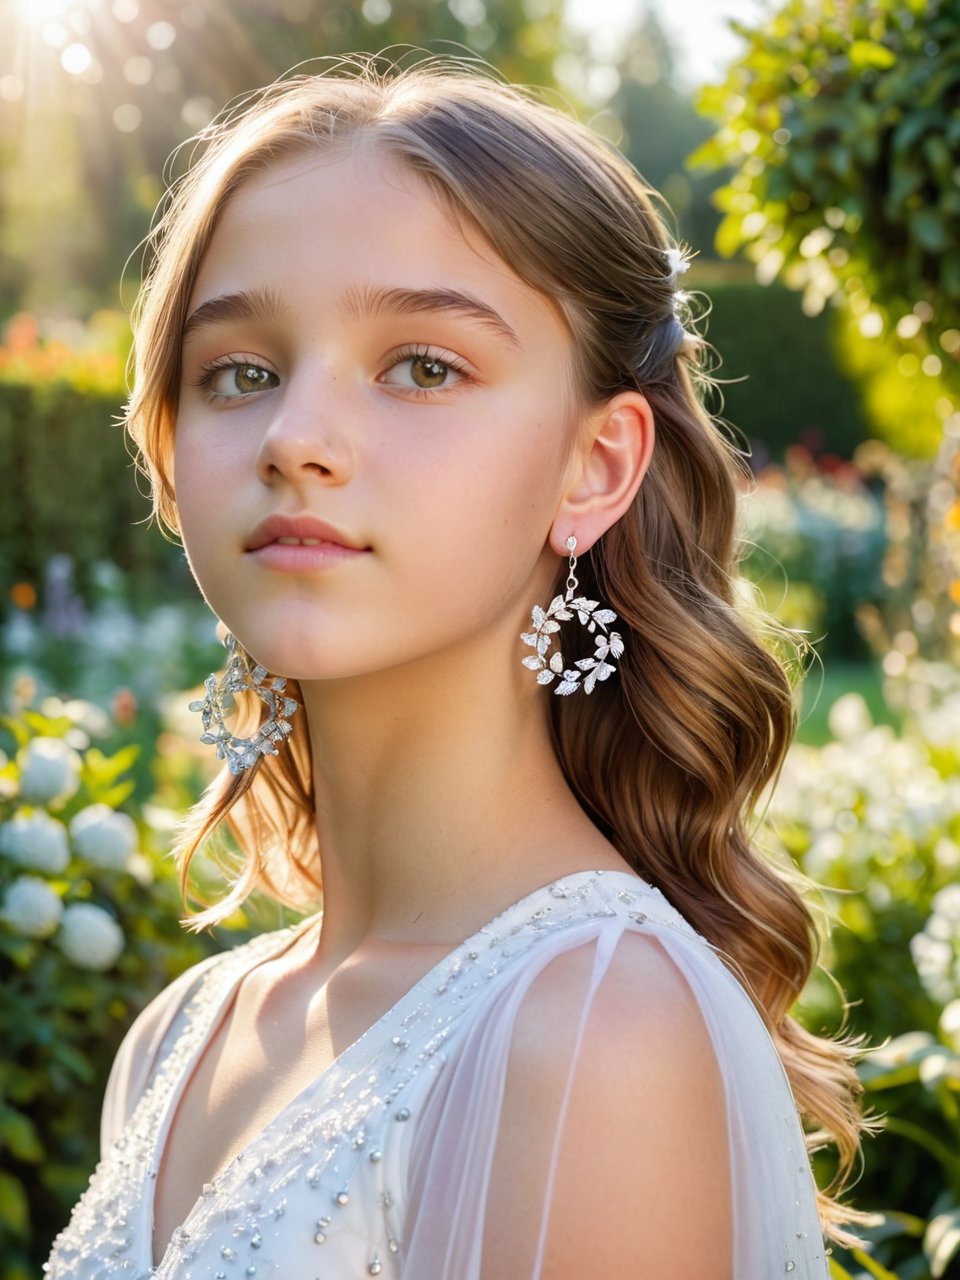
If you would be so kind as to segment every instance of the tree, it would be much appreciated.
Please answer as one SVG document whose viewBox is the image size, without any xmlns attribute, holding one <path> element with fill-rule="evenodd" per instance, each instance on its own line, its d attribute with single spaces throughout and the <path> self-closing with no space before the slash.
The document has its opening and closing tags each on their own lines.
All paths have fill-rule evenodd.
<svg viewBox="0 0 960 1280">
<path fill-rule="evenodd" d="M 937 456 L 933 468 L 916 468 L 909 504 L 916 522 L 917 568 L 906 595 L 924 598 L 920 613 L 908 608 L 895 626 L 920 632 L 921 648 L 931 656 L 950 653 L 960 633 L 960 131 L 960 0 L 789 0 L 755 28 L 732 24 L 748 45 L 722 84 L 702 89 L 697 106 L 722 126 L 687 162 L 712 168 L 731 164 L 734 175 L 714 196 L 724 215 L 717 233 L 717 249 L 727 257 L 741 251 L 754 262 L 760 282 L 782 281 L 803 292 L 803 309 L 813 315 L 830 303 L 837 306 L 841 347 L 849 370 L 860 382 L 876 430 L 909 456 Z"/>
<path fill-rule="evenodd" d="M 717 177 L 691 174 L 682 159 L 709 136 L 710 126 L 696 110 L 691 95 L 678 88 L 675 77 L 676 52 L 655 11 L 648 8 L 628 35 L 616 65 L 619 85 L 608 106 L 623 128 L 620 145 L 650 185 L 666 198 L 675 216 L 677 233 L 701 253 L 711 248 L 718 220 L 708 196 L 718 184 Z"/>
<path fill-rule="evenodd" d="M 702 89 L 697 109 L 722 123 L 720 129 L 690 157 L 690 164 L 712 168 L 730 164 L 734 175 L 714 196 L 724 215 L 717 233 L 717 249 L 726 257 L 743 250 L 763 283 L 778 277 L 803 292 L 803 310 L 813 315 L 830 302 L 846 304 L 866 338 L 890 333 L 933 358 L 924 371 L 955 379 L 960 342 L 960 7 L 958 0 L 790 0 L 754 29 L 732 23 L 748 46 L 721 84 Z"/>
</svg>

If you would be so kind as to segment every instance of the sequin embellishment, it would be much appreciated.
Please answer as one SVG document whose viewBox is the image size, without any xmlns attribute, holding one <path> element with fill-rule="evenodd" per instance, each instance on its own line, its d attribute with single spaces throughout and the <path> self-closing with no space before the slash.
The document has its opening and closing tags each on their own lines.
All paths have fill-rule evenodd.
<svg viewBox="0 0 960 1280">
<path fill-rule="evenodd" d="M 514 968 L 542 939 L 591 919 L 600 921 L 619 916 L 628 928 L 663 926 L 703 942 L 657 890 L 627 874 L 579 872 L 546 886 L 509 908 L 445 958 L 261 1132 L 223 1172 L 205 1185 L 156 1267 L 151 1266 L 149 1214 L 157 1173 L 155 1145 L 179 1086 L 240 976 L 288 940 L 290 931 L 266 935 L 217 958 L 200 975 L 161 1048 L 157 1066 L 122 1135 L 97 1168 L 66 1229 L 59 1236 L 46 1269 L 48 1280 L 202 1280 L 315 1280 L 319 1266 L 330 1280 L 363 1274 L 401 1280 L 405 1246 L 405 1157 L 430 1091 L 456 1050 L 470 1013 L 491 983 L 509 981 Z"/>
</svg>

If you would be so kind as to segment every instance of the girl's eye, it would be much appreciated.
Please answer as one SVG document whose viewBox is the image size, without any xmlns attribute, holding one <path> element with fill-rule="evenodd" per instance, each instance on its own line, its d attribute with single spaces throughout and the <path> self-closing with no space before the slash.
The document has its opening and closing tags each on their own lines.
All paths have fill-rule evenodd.
<svg viewBox="0 0 960 1280">
<path fill-rule="evenodd" d="M 202 366 L 201 375 L 194 384 L 206 390 L 210 395 L 225 398 L 237 398 L 278 385 L 277 375 L 265 368 L 251 362 L 228 360 Z"/>
<path fill-rule="evenodd" d="M 442 361 L 429 357 L 423 357 L 417 356 L 410 361 L 410 377 L 418 387 L 428 389 L 443 385 L 449 372 L 449 368 Z"/>
<path fill-rule="evenodd" d="M 398 352 L 393 358 L 393 363 L 380 380 L 387 384 L 412 390 L 425 391 L 436 390 L 455 385 L 469 376 L 462 361 L 449 353 L 435 354 L 423 348 Z"/>
</svg>

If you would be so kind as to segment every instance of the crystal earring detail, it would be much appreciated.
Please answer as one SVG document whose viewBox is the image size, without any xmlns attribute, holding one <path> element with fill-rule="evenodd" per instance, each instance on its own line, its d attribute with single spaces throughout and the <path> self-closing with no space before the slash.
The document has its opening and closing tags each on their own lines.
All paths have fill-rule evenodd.
<svg viewBox="0 0 960 1280">
<path fill-rule="evenodd" d="M 190 703 L 189 710 L 201 713 L 204 731 L 199 741 L 215 746 L 217 758 L 226 760 L 231 772 L 236 775 L 256 764 L 262 756 L 279 754 L 274 744 L 283 741 L 293 730 L 288 718 L 301 706 L 296 700 L 282 695 L 286 685 L 286 678 L 271 676 L 262 665 L 251 666 L 245 654 L 239 650 L 235 637 L 227 631 L 224 641 L 229 656 L 225 672 L 218 680 L 215 672 L 208 676 L 204 682 L 206 691 L 204 698 Z M 252 738 L 235 737 L 225 725 L 224 718 L 234 704 L 234 693 L 252 690 L 268 708 L 268 715 Z"/>
<path fill-rule="evenodd" d="M 599 602 L 576 595 L 579 585 L 575 575 L 577 539 L 572 534 L 565 542 L 570 554 L 565 596 L 556 595 L 546 610 L 535 605 L 532 612 L 533 631 L 520 635 L 523 642 L 537 652 L 522 659 L 524 666 L 537 672 L 537 684 L 550 685 L 558 676 L 562 677 L 552 692 L 565 697 L 582 688 L 585 694 L 591 693 L 598 681 L 606 681 L 616 670 L 614 663 L 624 652 L 623 638 L 616 632 L 608 632 L 608 626 L 618 619 L 612 610 L 599 607 Z M 562 653 L 558 651 L 549 656 L 553 635 L 559 631 L 562 622 L 570 620 L 575 616 L 595 638 L 595 653 L 589 657 L 576 661 L 573 669 L 565 669 Z"/>
</svg>

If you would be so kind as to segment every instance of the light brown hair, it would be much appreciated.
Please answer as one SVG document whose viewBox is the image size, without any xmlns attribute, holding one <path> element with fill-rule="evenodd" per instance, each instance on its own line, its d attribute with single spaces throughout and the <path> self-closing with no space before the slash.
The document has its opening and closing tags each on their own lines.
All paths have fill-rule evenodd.
<svg viewBox="0 0 960 1280">
<path fill-rule="evenodd" d="M 421 177 L 451 214 L 474 224 L 520 277 L 558 302 L 573 333 L 576 383 L 584 404 L 596 404 L 624 389 L 640 389 L 652 407 L 658 436 L 653 459 L 632 507 L 579 562 L 582 590 L 609 603 L 629 630 L 618 676 L 587 697 L 549 699 L 557 759 L 584 809 L 639 874 L 657 887 L 720 952 L 750 992 L 777 1045 L 813 1147 L 829 1140 L 838 1150 L 835 1194 L 853 1169 L 862 1126 L 853 1042 L 816 1037 L 789 1015 L 816 961 L 818 942 L 813 920 L 788 871 L 775 868 L 754 849 L 747 829 L 760 795 L 777 777 L 795 729 L 795 700 L 783 663 L 748 619 L 737 592 L 737 481 L 744 463 L 704 406 L 708 348 L 679 302 L 665 253 L 671 242 L 650 190 L 624 158 L 573 119 L 517 89 L 444 62 L 381 72 L 360 59 L 329 74 L 284 78 L 227 113 L 199 136 L 195 162 L 173 189 L 148 242 L 153 254 L 136 315 L 135 382 L 126 420 L 152 484 L 156 514 L 177 532 L 171 456 L 178 401 L 181 335 L 197 270 L 224 205 L 248 177 L 289 156 L 367 140 Z M 302 717 L 281 754 L 235 778 L 225 769 L 186 818 L 177 847 L 186 892 L 191 857 L 224 818 L 244 856 L 231 891 L 223 900 L 192 918 L 198 927 L 223 917 L 256 886 L 303 910 L 321 890 L 309 741 Z M 824 1192 L 819 1195 L 823 1227 L 842 1241 L 841 1224 L 859 1216 Z"/>
</svg>

